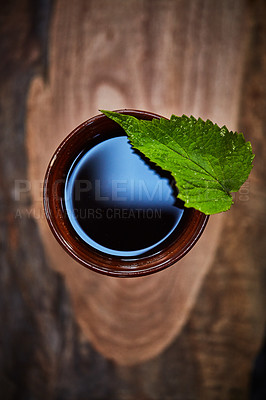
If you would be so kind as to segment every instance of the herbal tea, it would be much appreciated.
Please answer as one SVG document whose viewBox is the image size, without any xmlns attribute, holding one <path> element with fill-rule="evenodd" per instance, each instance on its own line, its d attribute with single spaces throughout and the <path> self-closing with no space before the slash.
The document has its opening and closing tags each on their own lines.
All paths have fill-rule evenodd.
<svg viewBox="0 0 266 400">
<path fill-rule="evenodd" d="M 160 250 L 165 243 L 172 237 L 181 220 L 184 211 L 181 204 L 176 198 L 176 189 L 169 173 L 161 170 L 142 156 L 131 147 L 126 136 L 117 135 L 103 141 L 94 143 L 89 148 L 82 151 L 70 167 L 66 181 L 64 194 L 65 206 L 68 218 L 75 232 L 79 238 L 95 249 L 111 256 L 128 257 L 141 257 Z"/>
<path fill-rule="evenodd" d="M 142 276 L 160 271 L 174 264 L 190 251 L 201 235 L 208 221 L 208 216 L 192 208 L 184 207 L 184 202 L 176 197 L 180 195 L 173 174 L 159 167 L 139 150 L 133 149 L 125 130 L 103 113 L 87 120 L 72 131 L 57 148 L 48 166 L 44 181 L 44 208 L 47 220 L 53 234 L 65 251 L 76 261 L 93 271 L 116 277 L 135 277 Z M 143 110 L 119 110 L 119 114 L 131 115 L 139 119 L 149 121 L 162 118 L 158 115 Z"/>
</svg>

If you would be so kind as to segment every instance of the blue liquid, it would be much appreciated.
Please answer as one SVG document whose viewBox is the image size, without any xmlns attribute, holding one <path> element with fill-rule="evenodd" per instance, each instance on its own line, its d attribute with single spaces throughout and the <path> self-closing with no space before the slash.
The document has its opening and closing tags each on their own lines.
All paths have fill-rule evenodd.
<svg viewBox="0 0 266 400">
<path fill-rule="evenodd" d="M 95 249 L 111 256 L 128 257 L 140 257 L 160 250 L 165 242 L 174 231 L 180 222 L 183 214 L 183 208 L 177 206 L 176 197 L 168 174 L 158 170 L 131 147 L 126 136 L 118 136 L 106 140 L 95 145 L 80 154 L 73 163 L 67 176 L 65 187 L 65 208 L 72 227 L 79 238 Z"/>
</svg>

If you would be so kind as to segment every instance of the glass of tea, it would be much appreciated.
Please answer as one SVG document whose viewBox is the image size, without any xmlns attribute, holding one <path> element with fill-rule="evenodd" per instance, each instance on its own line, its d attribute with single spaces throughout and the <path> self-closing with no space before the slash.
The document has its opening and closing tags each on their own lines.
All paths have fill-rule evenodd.
<svg viewBox="0 0 266 400">
<path fill-rule="evenodd" d="M 124 130 L 116 123 L 104 115 L 100 114 L 86 121 L 69 134 L 56 150 L 49 164 L 44 181 L 44 209 L 50 227 L 56 239 L 73 258 L 84 266 L 96 272 L 118 277 L 136 277 L 156 272 L 172 265 L 182 258 L 194 245 L 204 230 L 208 219 L 206 215 L 192 208 L 185 208 L 183 203 L 177 197 L 177 189 L 171 174 L 159 168 L 131 146 Z M 143 119 L 161 118 L 159 115 L 144 111 L 126 109 L 117 111 Z"/>
</svg>

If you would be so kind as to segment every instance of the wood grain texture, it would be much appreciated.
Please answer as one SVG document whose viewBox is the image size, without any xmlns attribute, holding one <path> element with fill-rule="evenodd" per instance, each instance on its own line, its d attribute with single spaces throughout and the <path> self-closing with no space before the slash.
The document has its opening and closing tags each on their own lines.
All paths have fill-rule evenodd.
<svg viewBox="0 0 266 400">
<path fill-rule="evenodd" d="M 266 50 L 265 1 L 259 0 L 248 4 L 243 1 L 136 1 L 82 1 L 62 3 L 58 0 L 51 8 L 47 2 L 21 0 L 3 6 L 1 29 L 3 62 L 0 66 L 1 92 L 0 196 L 1 200 L 0 323 L 0 384 L 4 399 L 146 399 L 186 399 L 248 399 L 253 361 L 261 343 L 265 322 L 265 152 Z M 236 197 L 236 204 L 230 212 L 212 219 L 212 224 L 191 255 L 186 257 L 183 264 L 150 278 L 123 280 L 100 277 L 72 263 L 50 235 L 41 212 L 40 186 L 45 168 L 54 149 L 71 129 L 101 108 L 138 107 L 169 116 L 172 112 L 199 115 L 227 124 L 229 128 L 240 128 L 252 142 L 256 154 L 255 167 L 248 182 Z M 29 176 L 33 189 L 17 199 L 14 180 L 23 180 Z M 208 250 L 209 259 L 202 262 Z M 67 291 L 71 292 L 73 307 Z"/>
<path fill-rule="evenodd" d="M 106 1 L 76 2 L 65 6 L 64 2 L 57 2 L 51 26 L 49 80 L 45 83 L 40 76 L 33 81 L 29 95 L 27 129 L 28 137 L 29 173 L 32 182 L 41 182 L 51 155 L 60 142 L 76 125 L 97 113 L 97 109 L 134 108 L 157 111 L 168 117 L 171 112 L 201 115 L 235 128 L 242 64 L 233 65 L 229 61 L 232 54 L 239 59 L 243 58 L 243 28 L 239 22 L 243 4 L 229 10 L 227 1 L 217 6 L 209 1 L 189 2 L 157 2 L 156 8 L 149 2 L 134 0 L 124 2 L 117 0 L 111 3 Z M 42 216 L 38 219 L 51 262 L 65 276 L 72 295 L 76 314 L 85 334 L 99 351 L 107 357 L 128 365 L 143 361 L 157 354 L 171 342 L 181 329 L 194 302 L 203 279 L 211 264 L 222 222 L 222 217 L 213 217 L 203 238 L 194 250 L 174 268 L 152 277 L 123 282 L 95 275 L 78 267 L 57 248 Z M 36 211 L 40 194 L 39 190 L 33 193 Z M 128 23 L 128 17 L 131 10 L 135 10 Z M 217 43 L 219 47 L 215 56 L 213 51 Z M 40 209 L 36 215 L 43 215 Z"/>
</svg>

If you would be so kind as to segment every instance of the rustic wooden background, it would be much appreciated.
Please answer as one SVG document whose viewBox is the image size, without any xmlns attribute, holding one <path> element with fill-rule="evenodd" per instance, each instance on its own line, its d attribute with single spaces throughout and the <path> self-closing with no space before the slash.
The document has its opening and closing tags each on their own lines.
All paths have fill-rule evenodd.
<svg viewBox="0 0 266 400">
<path fill-rule="evenodd" d="M 108 0 L 45 0 L 14 0 L 7 2 L 1 1 L 0 96 L 0 313 L 0 399 L 93 400 L 220 400 L 265 399 L 266 361 L 262 351 L 266 314 L 265 216 L 266 36 L 266 3 L 262 0 Z M 176 266 L 150 277 L 131 279 L 110 278 L 98 275 L 79 266 L 63 252 L 50 233 L 43 215 L 41 197 L 41 185 L 46 167 L 53 152 L 62 139 L 77 125 L 97 113 L 99 108 L 114 109 L 128 107 L 157 112 L 167 117 L 173 113 L 200 116 L 242 131 L 252 143 L 256 155 L 255 166 L 248 181 L 235 197 L 235 205 L 229 212 L 211 218 L 205 233 L 195 248 Z M 29 190 L 21 191 L 24 186 L 27 179 Z"/>
</svg>

